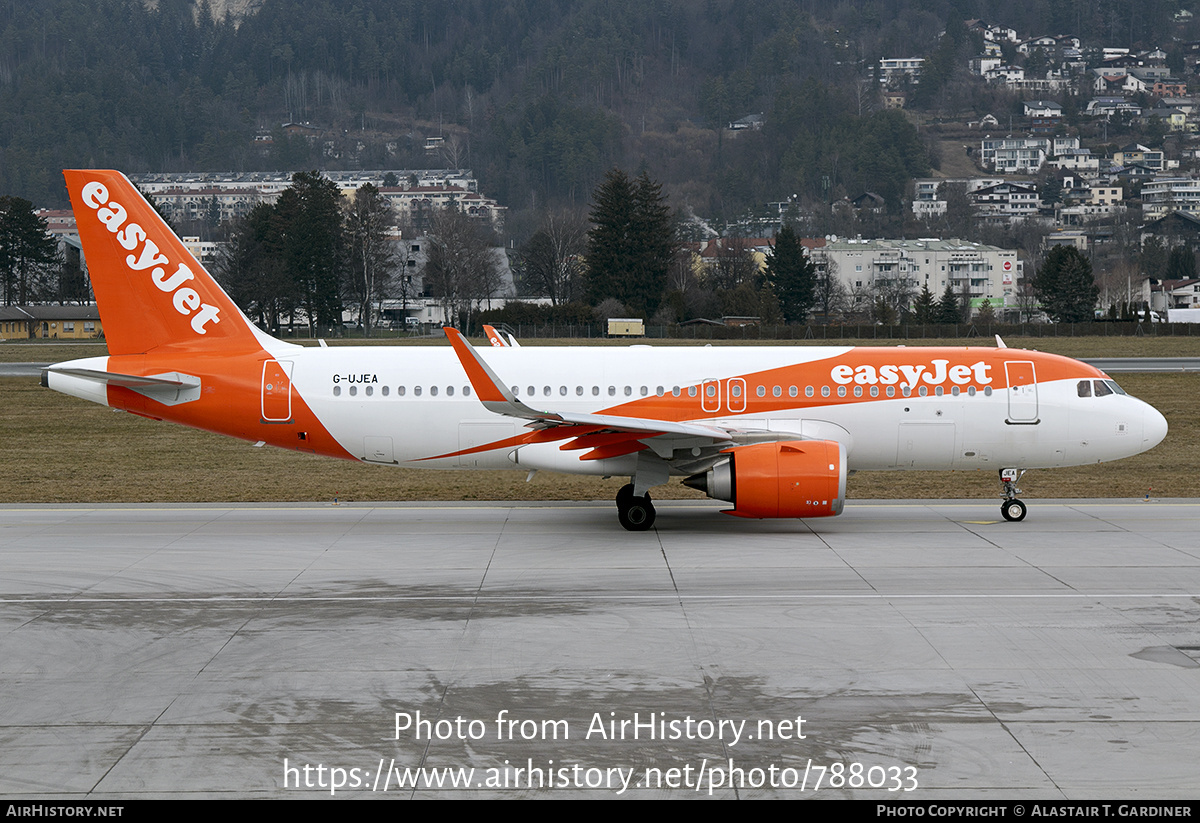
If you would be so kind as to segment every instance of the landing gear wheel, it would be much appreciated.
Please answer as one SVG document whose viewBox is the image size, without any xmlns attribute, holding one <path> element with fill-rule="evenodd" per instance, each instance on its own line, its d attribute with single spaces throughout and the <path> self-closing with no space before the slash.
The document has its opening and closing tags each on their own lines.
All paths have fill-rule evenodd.
<svg viewBox="0 0 1200 823">
<path fill-rule="evenodd" d="M 1015 498 L 1010 500 L 1006 500 L 1001 507 L 1001 513 L 1005 520 L 1012 522 L 1017 522 L 1021 521 L 1025 518 L 1027 511 L 1026 505 L 1020 500 Z"/>
<path fill-rule="evenodd" d="M 619 509 L 626 507 L 634 500 L 634 487 L 632 482 L 621 487 L 616 496 L 616 503 Z"/>
<path fill-rule="evenodd" d="M 623 528 L 630 531 L 645 531 L 651 529 L 655 521 L 656 513 L 651 501 L 649 494 L 639 498 L 630 496 L 626 505 L 621 505 L 620 494 L 618 498 L 618 519 Z"/>
</svg>

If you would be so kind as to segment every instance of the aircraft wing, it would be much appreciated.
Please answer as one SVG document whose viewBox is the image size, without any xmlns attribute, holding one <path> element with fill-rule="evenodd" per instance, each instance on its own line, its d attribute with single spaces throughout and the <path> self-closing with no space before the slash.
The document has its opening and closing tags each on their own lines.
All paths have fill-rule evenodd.
<svg viewBox="0 0 1200 823">
<path fill-rule="evenodd" d="M 553 440 L 577 437 L 577 444 L 569 444 L 569 448 L 589 448 L 593 450 L 581 459 L 600 459 L 650 448 L 662 456 L 669 455 L 681 439 L 710 446 L 733 446 L 735 439 L 732 431 L 716 426 L 684 422 L 610 415 L 534 409 L 518 399 L 459 332 L 447 326 L 444 330 L 454 348 L 478 398 L 489 411 L 531 421 L 530 428 L 546 432 L 540 439 Z M 661 439 L 661 443 L 647 442 L 650 438 Z"/>
</svg>

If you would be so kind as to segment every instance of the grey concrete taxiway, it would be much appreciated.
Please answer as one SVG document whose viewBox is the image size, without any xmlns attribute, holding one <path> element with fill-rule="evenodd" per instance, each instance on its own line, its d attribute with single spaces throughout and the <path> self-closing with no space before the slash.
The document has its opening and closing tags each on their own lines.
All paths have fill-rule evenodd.
<svg viewBox="0 0 1200 823">
<path fill-rule="evenodd" d="M 718 514 L 714 504 L 661 503 L 656 530 L 633 535 L 619 530 L 611 506 L 584 504 L 474 504 L 0 507 L 0 794 L 6 798 L 293 797 L 571 797 L 575 796 L 969 798 L 1195 798 L 1200 795 L 1200 501 L 1032 501 L 1025 523 L 1002 522 L 995 501 L 851 502 L 840 518 L 815 521 L 745 521 Z"/>
</svg>

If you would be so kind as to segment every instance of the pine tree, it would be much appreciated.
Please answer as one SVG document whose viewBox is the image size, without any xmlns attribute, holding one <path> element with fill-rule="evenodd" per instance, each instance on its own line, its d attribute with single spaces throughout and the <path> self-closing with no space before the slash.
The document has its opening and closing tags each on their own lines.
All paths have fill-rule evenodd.
<svg viewBox="0 0 1200 823">
<path fill-rule="evenodd" d="M 1055 322 L 1082 322 L 1094 319 L 1094 310 L 1100 291 L 1094 280 L 1091 263 L 1074 246 L 1057 246 L 1051 250 L 1033 280 L 1033 287 L 1043 308 Z"/>
<path fill-rule="evenodd" d="M 656 311 L 666 286 L 668 269 L 676 246 L 669 210 L 659 184 L 654 182 L 644 173 L 632 182 L 622 170 L 614 168 L 606 176 L 594 194 L 591 216 L 593 227 L 588 233 L 587 256 L 588 297 L 593 306 L 610 297 L 628 306 L 633 313 L 648 317 Z"/>
<path fill-rule="evenodd" d="M 817 276 L 816 264 L 805 254 L 799 238 L 790 225 L 785 225 L 775 238 L 775 244 L 767 261 L 766 278 L 778 300 L 785 322 L 792 323 L 804 322 L 813 306 Z"/>
<path fill-rule="evenodd" d="M 956 324 L 960 322 L 962 317 L 961 308 L 958 299 L 951 286 L 947 284 L 946 288 L 937 304 L 936 317 L 935 322 L 942 324 Z"/>
<path fill-rule="evenodd" d="M 1180 245 L 1172 249 L 1169 256 L 1166 269 L 1166 280 L 1183 280 L 1196 278 L 1196 265 L 1195 254 L 1188 245 Z"/>
<path fill-rule="evenodd" d="M 37 215 L 30 201 L 18 197 L 2 196 L 0 200 L 0 282 L 3 288 L 4 305 L 25 304 L 40 296 L 41 278 L 58 259 L 56 240 L 49 234 L 46 222 Z"/>
<path fill-rule="evenodd" d="M 292 186 L 283 192 L 276 204 L 276 214 L 282 225 L 283 250 L 288 271 L 298 290 L 298 302 L 308 312 L 310 329 L 341 325 L 341 288 L 346 265 L 346 260 L 340 192 L 334 182 L 314 171 L 294 174 Z"/>
<path fill-rule="evenodd" d="M 590 216 L 593 226 L 588 232 L 587 265 L 588 301 L 594 307 L 607 298 L 614 298 L 624 302 L 625 285 L 623 281 L 626 273 L 632 264 L 633 249 L 630 235 L 633 218 L 633 186 L 627 175 L 618 168 L 611 169 L 593 194 L 593 206 Z"/>
<path fill-rule="evenodd" d="M 1151 236 L 1144 241 L 1139 256 L 1139 273 L 1144 277 L 1159 279 L 1163 279 L 1168 263 L 1168 252 L 1160 238 L 1156 236 Z"/>
<path fill-rule="evenodd" d="M 914 301 L 913 306 L 914 322 L 921 324 L 933 324 L 936 320 L 937 304 L 929 288 L 927 283 L 922 286 L 922 290 L 918 296 Z"/>
</svg>

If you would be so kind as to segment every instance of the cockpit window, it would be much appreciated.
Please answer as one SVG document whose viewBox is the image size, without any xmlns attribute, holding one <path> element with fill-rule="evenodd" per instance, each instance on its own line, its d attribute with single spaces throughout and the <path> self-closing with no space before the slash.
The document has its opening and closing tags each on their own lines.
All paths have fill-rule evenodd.
<svg viewBox="0 0 1200 823">
<path fill-rule="evenodd" d="M 1127 394 L 1115 381 L 1111 380 L 1107 380 L 1103 381 L 1118 395 L 1125 395 Z"/>
<path fill-rule="evenodd" d="M 1083 380 L 1078 382 L 1077 391 L 1080 398 L 1092 397 L 1091 380 Z"/>
<path fill-rule="evenodd" d="M 1112 389 L 1108 386 L 1108 381 L 1096 380 L 1095 382 L 1095 396 L 1100 397 L 1106 396 L 1114 393 Z"/>
</svg>

